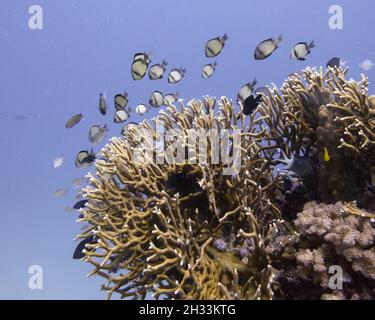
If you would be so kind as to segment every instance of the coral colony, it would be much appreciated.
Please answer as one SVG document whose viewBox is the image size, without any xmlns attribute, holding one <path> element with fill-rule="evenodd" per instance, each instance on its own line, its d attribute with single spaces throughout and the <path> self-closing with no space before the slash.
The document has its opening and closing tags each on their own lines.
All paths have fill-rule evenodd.
<svg viewBox="0 0 375 320">
<path fill-rule="evenodd" d="M 85 200 L 80 219 L 88 227 L 78 236 L 81 241 L 82 259 L 93 265 L 92 275 L 99 275 L 107 280 L 102 289 L 107 290 L 109 299 L 116 292 L 123 298 L 143 299 L 150 294 L 156 299 L 373 299 L 375 295 L 375 116 L 375 96 L 368 96 L 368 79 L 364 76 L 358 81 L 344 79 L 347 69 L 331 66 L 327 70 L 307 68 L 302 73 L 289 76 L 280 89 L 269 87 L 260 94 L 262 98 L 255 112 L 247 116 L 241 111 L 236 111 L 231 101 L 222 96 L 218 101 L 211 97 L 168 106 L 153 119 L 128 128 L 121 137 L 111 139 L 98 156 L 87 187 L 83 189 Z M 215 131 L 214 135 L 207 134 L 199 148 L 187 137 L 191 131 Z M 161 142 L 158 126 L 179 133 Z M 342 284 L 332 285 L 330 277 L 335 270 L 342 270 Z M 202 161 L 200 153 L 205 147 L 207 151 Z M 164 161 L 156 161 L 162 150 Z"/>
</svg>

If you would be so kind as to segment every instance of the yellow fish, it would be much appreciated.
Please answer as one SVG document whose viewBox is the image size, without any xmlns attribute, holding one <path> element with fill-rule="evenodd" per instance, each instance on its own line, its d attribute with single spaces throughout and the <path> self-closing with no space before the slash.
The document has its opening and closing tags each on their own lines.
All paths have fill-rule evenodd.
<svg viewBox="0 0 375 320">
<path fill-rule="evenodd" d="M 324 147 L 324 151 L 323 160 L 326 162 L 330 161 L 330 157 L 328 151 L 326 147 Z"/>
</svg>

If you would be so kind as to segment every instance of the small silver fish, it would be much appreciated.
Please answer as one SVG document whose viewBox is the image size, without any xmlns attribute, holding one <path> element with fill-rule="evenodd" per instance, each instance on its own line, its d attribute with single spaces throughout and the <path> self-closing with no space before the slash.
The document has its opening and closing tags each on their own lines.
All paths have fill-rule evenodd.
<svg viewBox="0 0 375 320">
<path fill-rule="evenodd" d="M 53 166 L 54 168 L 58 168 L 63 164 L 64 158 L 63 156 L 59 157 L 58 157 L 53 160 Z"/>
<path fill-rule="evenodd" d="M 165 71 L 168 64 L 164 59 L 161 64 L 156 64 L 150 67 L 149 72 L 149 76 L 150 80 L 155 80 L 162 79 Z"/>
<path fill-rule="evenodd" d="M 146 53 L 138 53 L 134 55 L 133 61 L 131 67 L 131 73 L 132 77 L 134 80 L 138 80 L 142 79 L 145 75 L 147 71 L 149 63 L 151 62 L 151 55 Z"/>
<path fill-rule="evenodd" d="M 244 101 L 252 94 L 257 83 L 256 79 L 254 77 L 254 80 L 243 85 L 240 89 L 237 95 L 237 104 L 239 105 L 243 105 Z"/>
<path fill-rule="evenodd" d="M 283 40 L 281 34 L 279 37 L 275 38 L 270 38 L 263 41 L 258 44 L 254 52 L 254 58 L 257 60 L 261 60 L 265 59 L 271 55 L 278 47 L 279 43 Z"/>
<path fill-rule="evenodd" d="M 65 188 L 60 188 L 62 189 L 57 189 L 54 194 L 55 199 L 56 198 L 59 198 L 65 196 L 68 192 L 69 189 Z"/>
<path fill-rule="evenodd" d="M 214 57 L 218 55 L 222 50 L 224 46 L 226 41 L 228 38 L 227 34 L 225 34 L 221 37 L 216 37 L 212 39 L 208 40 L 205 46 L 205 53 L 206 57 Z"/>
<path fill-rule="evenodd" d="M 76 188 L 80 188 L 83 182 L 87 180 L 84 178 L 75 178 L 72 182 L 72 183 L 75 189 Z"/>
<path fill-rule="evenodd" d="M 162 93 L 159 91 L 154 91 L 151 95 L 149 101 L 149 103 L 152 107 L 157 108 L 158 108 L 163 105 L 164 98 Z"/>
<path fill-rule="evenodd" d="M 78 114 L 74 115 L 66 122 L 65 127 L 66 128 L 68 129 L 73 127 L 79 123 L 82 119 L 83 117 L 83 113 Z"/>
<path fill-rule="evenodd" d="M 315 47 L 314 41 L 313 41 L 309 44 L 306 42 L 300 42 L 298 43 L 292 48 L 290 56 L 292 59 L 297 60 L 304 61 L 306 56 L 312 52 L 309 50 Z"/>
<path fill-rule="evenodd" d="M 90 143 L 93 145 L 96 145 L 102 142 L 103 139 L 108 131 L 107 125 L 105 125 L 102 127 L 99 125 L 94 125 L 90 127 L 89 132 L 88 138 Z"/>
<path fill-rule="evenodd" d="M 359 67 L 364 70 L 367 71 L 371 70 L 374 65 L 374 64 L 371 60 L 367 59 L 365 60 L 359 64 Z"/>
<path fill-rule="evenodd" d="M 146 113 L 148 110 L 147 106 L 143 104 L 140 104 L 136 106 L 135 111 L 138 115 L 142 115 Z"/>
<path fill-rule="evenodd" d="M 217 62 L 213 62 L 215 63 L 208 64 L 203 67 L 201 73 L 203 79 L 207 79 L 211 77 L 215 71 L 217 64 Z"/>
<path fill-rule="evenodd" d="M 170 84 L 174 84 L 179 82 L 184 76 L 186 72 L 186 70 L 182 68 L 175 68 L 171 70 L 168 77 L 168 81 Z"/>
<path fill-rule="evenodd" d="M 99 110 L 102 115 L 105 115 L 106 113 L 107 108 L 105 96 L 101 93 L 100 92 L 99 103 Z"/>
</svg>

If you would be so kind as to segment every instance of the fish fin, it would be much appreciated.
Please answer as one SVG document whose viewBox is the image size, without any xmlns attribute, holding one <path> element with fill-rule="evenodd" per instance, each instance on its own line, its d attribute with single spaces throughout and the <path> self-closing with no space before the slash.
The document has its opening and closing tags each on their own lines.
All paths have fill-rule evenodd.
<svg viewBox="0 0 375 320">
<path fill-rule="evenodd" d="M 330 156 L 326 147 L 324 147 L 323 161 L 324 160 L 326 162 L 330 161 Z"/>
</svg>

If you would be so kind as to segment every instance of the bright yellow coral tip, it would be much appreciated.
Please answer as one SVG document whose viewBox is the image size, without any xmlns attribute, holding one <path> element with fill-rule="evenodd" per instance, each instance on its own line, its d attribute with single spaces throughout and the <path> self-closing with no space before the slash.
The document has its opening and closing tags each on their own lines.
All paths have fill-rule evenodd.
<svg viewBox="0 0 375 320">
<path fill-rule="evenodd" d="M 326 162 L 330 161 L 330 157 L 328 151 L 326 147 L 324 147 L 324 151 L 323 160 Z"/>
</svg>

